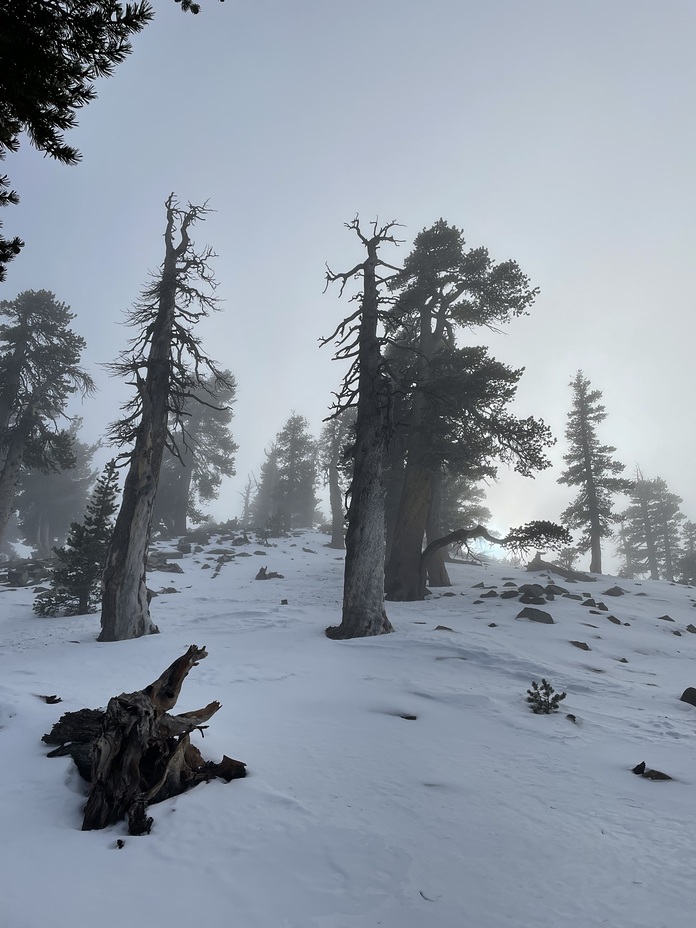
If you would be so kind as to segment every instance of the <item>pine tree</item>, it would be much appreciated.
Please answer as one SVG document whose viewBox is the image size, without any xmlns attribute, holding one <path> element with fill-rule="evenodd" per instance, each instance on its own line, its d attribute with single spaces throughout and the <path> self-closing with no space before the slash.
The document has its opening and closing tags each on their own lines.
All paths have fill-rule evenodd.
<svg viewBox="0 0 696 928">
<path fill-rule="evenodd" d="M 54 549 L 62 565 L 54 569 L 51 584 L 52 590 L 38 595 L 34 603 L 34 611 L 41 616 L 80 615 L 96 611 L 101 595 L 100 587 L 101 579 L 113 530 L 113 516 L 117 509 L 118 479 L 115 462 L 110 461 L 98 481 L 89 503 L 82 523 L 72 522 L 66 546 Z"/>
<path fill-rule="evenodd" d="M 200 520 L 204 517 L 198 506 L 201 502 L 216 499 L 223 477 L 235 475 L 235 456 L 239 446 L 234 442 L 229 426 L 233 415 L 231 407 L 235 400 L 236 382 L 230 371 L 223 370 L 224 383 L 216 383 L 214 378 L 205 378 L 202 389 L 196 390 L 186 399 L 182 414 L 186 422 L 186 435 L 182 440 L 170 440 L 171 446 L 164 454 L 153 512 L 153 525 L 162 526 L 169 535 L 184 535 L 187 530 L 187 518 Z"/>
<path fill-rule="evenodd" d="M 687 520 L 682 527 L 681 554 L 677 562 L 677 568 L 678 578 L 681 582 L 692 584 L 696 582 L 696 523 Z"/>
<path fill-rule="evenodd" d="M 579 371 L 570 385 L 573 390 L 573 401 L 565 434 L 570 449 L 564 457 L 567 467 L 557 481 L 563 485 L 579 487 L 578 496 L 562 514 L 561 519 L 569 528 L 582 530 L 577 546 L 584 553 L 591 550 L 590 572 L 602 573 L 601 540 L 613 534 L 612 525 L 618 520 L 613 511 L 613 498 L 615 494 L 629 492 L 632 482 L 620 476 L 625 466 L 612 458 L 616 448 L 601 444 L 597 435 L 596 426 L 607 418 L 605 407 L 600 404 L 602 392 L 590 389 L 590 381 Z"/>
<path fill-rule="evenodd" d="M 83 421 L 77 418 L 68 430 L 71 437 L 71 448 L 75 463 L 71 468 L 53 470 L 47 473 L 39 469 L 23 469 L 20 478 L 15 503 L 22 541 L 33 548 L 39 557 L 50 557 L 54 547 L 64 545 L 72 522 L 84 510 L 98 473 L 92 466 L 92 459 L 97 447 L 83 442 L 77 437 Z"/>
<path fill-rule="evenodd" d="M 354 441 L 355 431 L 355 410 L 348 410 L 329 419 L 323 427 L 318 444 L 319 465 L 323 476 L 324 485 L 328 485 L 331 516 L 331 539 L 329 547 L 341 550 L 345 548 L 344 538 L 346 513 L 345 500 L 351 477 L 351 464 L 350 449 Z"/>
<path fill-rule="evenodd" d="M 317 454 L 316 443 L 308 431 L 308 422 L 303 416 L 293 413 L 276 437 L 276 446 L 278 454 L 278 479 L 277 498 L 279 510 L 289 528 L 302 527 L 311 527 L 317 503 L 315 490 L 317 482 Z"/>
<path fill-rule="evenodd" d="M 160 269 L 128 316 L 133 335 L 130 346 L 110 368 L 116 376 L 128 378 L 135 390 L 132 398 L 124 407 L 124 416 L 110 427 L 111 440 L 120 447 L 131 446 L 125 454 L 129 459 L 122 498 L 102 582 L 101 641 L 117 641 L 157 632 L 151 620 L 145 578 L 154 504 L 163 454 L 174 429 L 185 443 L 186 404 L 195 390 L 205 389 L 206 377 L 223 386 L 226 378 L 204 351 L 193 327 L 219 306 L 214 294 L 216 283 L 209 263 L 215 254 L 209 247 L 197 252 L 191 239 L 192 225 L 209 213 L 207 206 L 180 207 L 173 193 L 166 200 L 165 256 Z"/>
<path fill-rule="evenodd" d="M 681 498 L 670 492 L 666 483 L 662 478 L 646 479 L 638 468 L 631 495 L 631 501 L 627 509 L 621 514 L 622 526 L 619 535 L 619 552 L 622 559 L 621 573 L 625 576 L 648 575 L 654 580 L 660 579 L 673 580 L 677 561 L 680 553 L 680 526 L 685 517 L 680 511 Z"/>
<path fill-rule="evenodd" d="M 276 535 L 295 527 L 311 526 L 317 502 L 315 491 L 317 480 L 317 454 L 316 443 L 309 433 L 307 419 L 293 412 L 266 453 L 266 459 L 261 469 L 258 488 L 252 510 L 257 528 L 267 530 Z"/>
<path fill-rule="evenodd" d="M 92 379 L 80 367 L 81 354 L 85 346 L 84 340 L 69 328 L 75 315 L 49 291 L 24 291 L 13 300 L 0 302 L 0 316 L 5 317 L 0 327 L 0 538 L 3 533 L 12 511 L 22 468 L 36 468 L 45 472 L 73 467 L 72 437 L 68 431 L 57 426 L 73 393 L 89 394 L 93 389 Z"/>
</svg>

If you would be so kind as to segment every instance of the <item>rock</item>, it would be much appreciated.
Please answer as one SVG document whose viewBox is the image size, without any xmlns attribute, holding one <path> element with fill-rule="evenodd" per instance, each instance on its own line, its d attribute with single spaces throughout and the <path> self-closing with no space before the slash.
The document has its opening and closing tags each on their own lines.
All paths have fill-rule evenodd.
<svg viewBox="0 0 696 928">
<path fill-rule="evenodd" d="M 183 538 L 178 541 L 177 545 L 177 549 L 183 554 L 190 554 L 192 551 L 192 547 L 191 543 L 186 541 Z"/>
<path fill-rule="evenodd" d="M 626 658 L 622 657 L 623 658 L 618 659 L 618 662 L 626 664 L 628 663 L 628 660 Z"/>
<path fill-rule="evenodd" d="M 692 624 L 690 624 L 686 626 L 686 631 L 690 632 L 691 633 L 696 634 L 696 627 Z"/>
<path fill-rule="evenodd" d="M 569 593 L 565 593 L 563 598 L 568 598 L 572 600 L 578 601 L 582 601 L 583 597 L 579 594 Z"/>
<path fill-rule="evenodd" d="M 568 593 L 566 589 L 550 582 L 545 588 L 546 595 L 562 596 Z"/>
<path fill-rule="evenodd" d="M 585 651 L 590 651 L 591 649 L 587 643 L 575 640 L 571 640 L 570 643 L 574 646 Z"/>
<path fill-rule="evenodd" d="M 521 584 L 518 589 L 521 595 L 527 594 L 542 598 L 545 592 L 545 587 L 540 584 L 533 583 L 529 584 Z"/>
<path fill-rule="evenodd" d="M 449 591 L 442 593 L 442 597 L 454 597 L 457 595 L 453 592 Z"/>
<path fill-rule="evenodd" d="M 592 607 L 596 608 L 597 604 L 594 599 L 590 598 L 582 602 L 582 606 L 587 607 Z"/>
<path fill-rule="evenodd" d="M 514 581 L 510 580 L 509 580 L 502 584 L 506 587 L 517 587 L 517 585 Z"/>
<path fill-rule="evenodd" d="M 530 608 L 526 607 L 515 617 L 518 619 L 527 619 L 530 621 L 545 624 L 555 624 L 553 618 L 549 613 L 539 609 Z"/>
<path fill-rule="evenodd" d="M 437 625 L 434 630 L 440 630 L 455 631 L 450 627 L 446 626 L 442 625 Z"/>
<path fill-rule="evenodd" d="M 652 780 L 672 780 L 672 777 L 660 771 L 647 768 L 644 761 L 642 762 L 632 769 L 633 773 Z"/>
<path fill-rule="evenodd" d="M 165 562 L 161 563 L 156 563 L 147 566 L 149 571 L 167 572 L 183 574 L 184 572 L 183 568 L 178 564 Z"/>
<path fill-rule="evenodd" d="M 657 619 L 670 622 L 676 621 L 667 614 L 664 615 L 660 616 Z"/>
<path fill-rule="evenodd" d="M 498 594 L 494 589 L 490 589 L 488 592 L 481 594 L 481 598 L 494 598 L 498 596 Z"/>
<path fill-rule="evenodd" d="M 607 615 L 606 618 L 611 622 L 618 625 L 621 625 L 621 620 L 616 617 L 612 615 Z"/>
<path fill-rule="evenodd" d="M 626 591 L 625 591 L 617 585 L 616 585 L 605 591 L 604 591 L 603 595 L 611 596 L 613 597 L 620 596 L 624 595 Z"/>
<path fill-rule="evenodd" d="M 597 605 L 597 609 L 603 611 L 603 612 L 607 612 L 609 611 L 607 605 L 602 602 L 598 602 Z"/>
<path fill-rule="evenodd" d="M 497 623 L 493 622 L 491 623 L 489 623 L 488 627 L 497 627 Z"/>
<path fill-rule="evenodd" d="M 672 634 L 676 636 L 680 636 L 682 635 L 681 631 L 677 630 L 673 630 Z"/>
<path fill-rule="evenodd" d="M 687 687 L 682 694 L 679 701 L 683 701 L 691 705 L 696 707 L 696 688 L 692 687 Z"/>
<path fill-rule="evenodd" d="M 521 603 L 529 605 L 546 605 L 546 598 L 542 596 L 535 595 L 531 593 L 525 593 L 518 599 Z"/>
<path fill-rule="evenodd" d="M 510 599 L 515 598 L 519 595 L 517 590 L 508 589 L 501 592 L 499 597 L 502 599 Z"/>
</svg>

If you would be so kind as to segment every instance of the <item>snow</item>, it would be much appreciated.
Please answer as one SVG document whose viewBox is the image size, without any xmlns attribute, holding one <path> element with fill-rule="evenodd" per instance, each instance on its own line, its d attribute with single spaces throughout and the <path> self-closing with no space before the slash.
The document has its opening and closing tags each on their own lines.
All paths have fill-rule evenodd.
<svg viewBox="0 0 696 928">
<path fill-rule="evenodd" d="M 522 607 L 517 599 L 479 599 L 478 582 L 502 592 L 505 581 L 548 583 L 548 577 L 508 567 L 451 565 L 452 592 L 418 603 L 387 605 L 395 634 L 347 642 L 328 641 L 323 628 L 340 620 L 342 557 L 317 533 L 287 539 L 226 564 L 213 577 L 217 556 L 204 551 L 180 559 L 184 574 L 150 573 L 149 586 L 178 590 L 153 599 L 152 612 L 162 634 L 129 642 L 97 643 L 98 616 L 48 619 L 32 615 L 32 590 L 0 588 L 0 816 L 4 844 L 0 924 L 9 928 L 115 928 L 124 925 L 280 928 L 691 928 L 696 922 L 693 888 L 696 709 L 678 700 L 684 688 L 696 685 L 696 635 L 685 630 L 696 618 L 694 589 L 657 582 L 598 578 L 595 583 L 557 584 L 607 603 L 610 613 L 594 612 L 577 601 L 559 597 L 545 607 L 556 623 L 548 626 L 515 619 Z M 218 698 L 224 705 L 198 743 L 206 758 L 218 761 L 224 752 L 249 764 L 246 780 L 212 782 L 149 809 L 156 822 L 149 837 L 129 837 L 123 823 L 103 831 L 79 831 L 86 788 L 69 758 L 48 759 L 41 737 L 65 711 L 105 705 L 111 696 L 150 683 L 193 642 L 210 654 L 186 679 L 176 711 L 196 709 Z M 543 677 L 568 694 L 556 714 L 535 716 L 525 702 L 528 686 Z M 630 772 L 640 761 L 675 778 L 656 783 Z M 261 565 L 285 575 L 283 580 L 254 581 Z M 619 598 L 601 595 L 617 582 L 627 593 Z M 47 705 L 38 695 L 60 695 L 61 704 Z M 587 642 L 589 652 L 569 642 Z"/>
</svg>

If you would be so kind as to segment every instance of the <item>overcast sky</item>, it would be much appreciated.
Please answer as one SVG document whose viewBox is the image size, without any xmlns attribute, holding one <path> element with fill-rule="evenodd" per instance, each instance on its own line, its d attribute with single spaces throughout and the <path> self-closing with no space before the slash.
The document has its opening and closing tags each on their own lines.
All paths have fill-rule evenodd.
<svg viewBox="0 0 696 928">
<path fill-rule="evenodd" d="M 541 292 L 529 316 L 507 326 L 504 335 L 473 334 L 502 361 L 525 368 L 515 412 L 545 418 L 558 438 L 553 468 L 530 482 L 503 470 L 488 499 L 498 528 L 538 518 L 556 519 L 573 494 L 555 483 L 562 461 L 571 379 L 579 367 L 602 392 L 608 416 L 599 433 L 631 471 L 638 463 L 647 477 L 662 475 L 696 521 L 693 451 L 696 164 L 696 7 L 691 0 L 486 0 L 355 0 L 339 3 L 322 0 L 204 0 L 200 16 L 184 15 L 171 0 L 155 0 L 156 19 L 134 42 L 134 53 L 97 87 L 99 98 L 82 111 L 70 139 L 84 154 L 77 168 L 54 164 L 24 144 L 3 166 L 21 197 L 21 205 L 3 210 L 6 235 L 20 234 L 28 243 L 2 286 L 4 300 L 25 289 L 49 289 L 72 307 L 101 391 L 81 408 L 88 439 L 97 439 L 125 394 L 99 367 L 126 344 L 123 315 L 163 256 L 164 200 L 172 190 L 185 202 L 209 202 L 216 212 L 195 228 L 196 243 L 213 245 L 223 310 L 201 328 L 207 350 L 239 380 L 233 432 L 239 444 L 238 477 L 226 484 L 214 513 L 225 518 L 239 513 L 246 474 L 258 471 L 264 450 L 293 410 L 306 416 L 317 434 L 343 370 L 316 341 L 331 332 L 349 306 L 323 290 L 325 263 L 346 270 L 362 258 L 357 242 L 342 224 L 355 216 L 402 222 L 405 245 L 384 256 L 395 264 L 409 251 L 414 235 L 441 217 L 462 229 L 470 247 L 485 245 L 496 260 L 516 259 Z"/>
</svg>

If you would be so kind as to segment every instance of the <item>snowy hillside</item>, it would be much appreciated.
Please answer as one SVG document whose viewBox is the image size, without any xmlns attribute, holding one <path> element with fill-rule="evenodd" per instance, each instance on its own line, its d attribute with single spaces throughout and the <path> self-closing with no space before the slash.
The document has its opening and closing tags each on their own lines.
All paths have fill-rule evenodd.
<svg viewBox="0 0 696 928">
<path fill-rule="evenodd" d="M 216 572 L 224 540 L 177 561 L 184 573 L 150 573 L 149 586 L 161 594 L 151 604 L 161 635 L 115 644 L 97 644 L 98 616 L 50 620 L 33 616 L 31 590 L 0 588 L 0 817 L 4 844 L 0 923 L 8 928 L 115 928 L 125 926 L 293 928 L 691 928 L 696 922 L 692 867 L 696 858 L 696 708 L 678 700 L 684 688 L 696 685 L 695 590 L 660 582 L 618 581 L 625 595 L 604 595 L 618 582 L 609 576 L 584 585 L 508 568 L 451 566 L 452 591 L 422 603 L 387 604 L 395 635 L 332 643 L 323 630 L 340 618 L 342 556 L 325 547 L 326 536 L 310 533 L 267 548 L 243 547 Z M 65 711 L 106 705 L 110 696 L 147 685 L 194 642 L 210 654 L 186 679 L 176 711 L 195 709 L 217 698 L 223 706 L 198 744 L 206 758 L 218 761 L 224 752 L 249 764 L 247 779 L 211 783 L 149 809 L 156 822 L 149 837 L 129 838 L 124 825 L 85 834 L 79 830 L 86 789 L 69 758 L 48 759 L 41 737 Z M 524 607 L 517 597 L 493 596 L 530 582 L 555 583 L 580 599 L 559 595 L 542 606 L 554 625 L 515 618 Z M 534 716 L 525 700 L 530 682 L 544 677 L 567 696 L 555 714 Z M 631 769 L 641 761 L 674 779 L 662 782 L 635 775 Z M 261 565 L 284 579 L 254 580 Z M 61 696 L 61 704 L 47 705 L 39 695 Z"/>
</svg>

